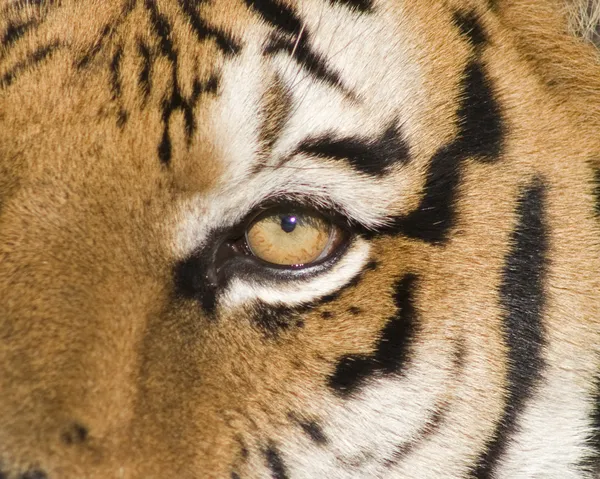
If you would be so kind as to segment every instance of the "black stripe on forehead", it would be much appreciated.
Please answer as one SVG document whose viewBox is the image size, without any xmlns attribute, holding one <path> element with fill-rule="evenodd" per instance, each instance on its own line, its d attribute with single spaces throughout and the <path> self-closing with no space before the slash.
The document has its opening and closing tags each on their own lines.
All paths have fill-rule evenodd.
<svg viewBox="0 0 600 479">
<path fill-rule="evenodd" d="M 409 148 L 400 127 L 395 122 L 383 132 L 379 138 L 370 138 L 357 136 L 345 137 L 337 137 L 333 134 L 324 135 L 317 138 L 305 140 L 297 149 L 295 153 L 304 153 L 313 156 L 336 160 L 345 160 L 357 171 L 371 175 L 381 176 L 389 172 L 390 168 L 397 163 L 406 163 L 409 159 Z"/>
<path fill-rule="evenodd" d="M 8 48 L 24 35 L 27 32 L 33 27 L 37 27 L 39 24 L 39 22 L 32 19 L 29 19 L 23 22 L 9 22 L 6 28 L 0 37 L 0 43 L 4 48 Z"/>
<path fill-rule="evenodd" d="M 504 315 L 504 339 L 508 352 L 507 362 L 508 368 L 507 378 L 508 390 L 504 411 L 496 427 L 495 434 L 480 457 L 478 466 L 473 476 L 480 479 L 492 478 L 496 467 L 506 450 L 512 435 L 516 432 L 521 415 L 534 392 L 544 366 L 542 348 L 544 344 L 543 311 L 545 299 L 545 289 L 544 285 L 548 250 L 548 230 L 545 217 L 545 204 L 546 189 L 541 180 L 537 179 L 523 190 L 516 207 L 517 223 L 511 236 L 509 252 L 505 262 L 499 294 L 499 299 Z"/>
<path fill-rule="evenodd" d="M 371 13 L 373 10 L 373 0 L 329 0 L 329 3 L 335 5 L 339 4 L 356 11 L 363 13 Z"/>
<path fill-rule="evenodd" d="M 218 78 L 213 76 L 203 82 L 195 77 L 191 95 L 187 98 L 181 91 L 177 75 L 178 57 L 179 53 L 172 39 L 172 27 L 167 17 L 160 13 L 155 2 L 151 0 L 145 0 L 145 6 L 149 14 L 154 31 L 159 40 L 160 54 L 169 60 L 171 69 L 171 93 L 162 100 L 162 113 L 163 133 L 158 148 L 158 156 L 161 162 L 166 165 L 170 163 L 172 154 L 172 148 L 170 130 L 170 120 L 173 113 L 178 110 L 182 112 L 184 117 L 186 141 L 190 143 L 197 127 L 194 110 L 202 94 L 215 94 L 218 88 Z"/>
<path fill-rule="evenodd" d="M 40 64 L 50 57 L 55 51 L 59 50 L 62 46 L 59 42 L 53 42 L 53 43 L 40 47 L 27 56 L 25 59 L 17 63 L 3 75 L 0 78 L 0 89 L 9 87 L 18 77 L 18 75 L 27 70 Z"/>
<path fill-rule="evenodd" d="M 302 27 L 302 23 L 300 19 L 292 9 L 285 5 L 275 0 L 245 0 L 246 5 L 256 11 L 263 19 L 274 27 L 281 31 L 291 35 L 299 33 Z"/>
<path fill-rule="evenodd" d="M 308 40 L 309 34 L 305 29 L 300 39 L 287 38 L 275 35 L 271 39 L 264 50 L 265 55 L 274 55 L 282 52 L 292 56 L 297 63 L 303 67 L 312 75 L 317 79 L 324 82 L 350 96 L 354 96 L 343 85 L 339 74 L 330 68 L 325 58 L 311 49 Z"/>
<path fill-rule="evenodd" d="M 338 362 L 334 372 L 329 379 L 329 387 L 339 395 L 343 397 L 348 397 L 356 393 L 368 378 L 384 375 L 388 375 L 400 373 L 409 359 L 409 351 L 418 327 L 418 320 L 414 305 L 414 295 L 417 279 L 414 274 L 407 274 L 397 282 L 394 288 L 394 298 L 397 311 L 395 315 L 390 318 L 384 329 L 373 354 L 369 355 L 348 355 L 341 358 Z"/>
<path fill-rule="evenodd" d="M 214 40 L 222 52 L 226 55 L 237 54 L 241 49 L 240 44 L 223 31 L 207 24 L 205 20 L 200 17 L 194 5 L 205 3 L 205 0 L 200 1 L 178 0 L 182 11 L 188 19 L 193 30 L 199 41 L 204 41 L 209 38 Z"/>
<path fill-rule="evenodd" d="M 310 45 L 310 32 L 293 9 L 275 0 L 245 0 L 247 6 L 257 13 L 269 24 L 277 30 L 276 34 L 272 35 L 264 50 L 265 55 L 274 55 L 282 52 L 291 56 L 314 77 L 327 83 L 331 86 L 341 90 L 346 94 L 350 94 L 343 86 L 339 74 L 329 67 L 325 58 L 313 50 Z"/>
<path fill-rule="evenodd" d="M 395 218 L 390 227 L 379 229 L 375 235 L 386 234 L 400 234 L 434 244 L 441 244 L 445 242 L 456 220 L 455 204 L 464 160 L 471 158 L 484 162 L 493 162 L 500 157 L 504 141 L 504 124 L 501 111 L 484 68 L 480 61 L 472 61 L 467 66 L 463 75 L 460 104 L 457 113 L 458 135 L 452 142 L 440 148 L 430 160 L 422 198 L 418 208 L 406 216 Z"/>
<path fill-rule="evenodd" d="M 458 26 L 462 36 L 466 37 L 471 45 L 476 48 L 483 46 L 487 41 L 487 35 L 484 29 L 480 23 L 480 20 L 474 12 L 464 12 L 458 11 L 454 13 L 453 18 L 454 23 Z"/>
<path fill-rule="evenodd" d="M 117 20 L 106 24 L 104 26 L 93 43 L 75 63 L 76 68 L 81 69 L 87 67 L 103 48 L 114 36 L 120 27 L 132 12 L 135 6 L 135 1 L 130 0 L 124 4 L 121 12 Z"/>
</svg>

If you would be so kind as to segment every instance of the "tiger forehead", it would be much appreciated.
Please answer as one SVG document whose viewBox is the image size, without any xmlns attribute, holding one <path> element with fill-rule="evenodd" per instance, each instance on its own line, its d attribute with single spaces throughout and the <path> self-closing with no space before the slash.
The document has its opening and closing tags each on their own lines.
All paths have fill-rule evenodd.
<svg viewBox="0 0 600 479">
<path fill-rule="evenodd" d="M 233 224 L 263 201 L 281 194 L 308 196 L 332 209 L 344 205 L 347 216 L 369 226 L 380 226 L 390 214 L 407 211 L 416 196 L 405 193 L 419 188 L 423 177 L 421 163 L 456 133 L 454 105 L 446 97 L 449 91 L 458 93 L 459 83 L 451 80 L 442 89 L 433 79 L 445 71 L 445 77 L 459 76 L 475 50 L 488 35 L 472 7 L 420 2 L 394 2 L 358 0 L 290 2 L 275 0 L 206 1 L 130 1 L 48 4 L 18 9 L 6 23 L 3 44 L 5 53 L 0 65 L 0 88 L 9 92 L 5 111 L 11 111 L 11 127 L 22 136 L 47 131 L 37 146 L 38 151 L 25 154 L 36 167 L 44 163 L 70 178 L 62 184 L 84 184 L 90 169 L 124 187 L 162 183 L 177 191 L 181 209 L 175 216 L 175 254 L 182 257 L 196 249 L 209 229 Z M 77 172 L 70 162 L 59 159 L 94 151 L 80 161 Z M 29 88 L 45 93 L 35 104 L 26 98 Z M 420 57 L 436 52 L 435 67 L 422 63 Z M 74 20 L 65 31 L 63 14 Z M 95 190 L 100 197 L 103 182 L 98 181 Z M 45 74 L 29 75 L 39 67 Z M 18 145 L 9 139 L 6 143 L 18 150 Z M 17 82 L 30 87 L 13 88 Z"/>
</svg>

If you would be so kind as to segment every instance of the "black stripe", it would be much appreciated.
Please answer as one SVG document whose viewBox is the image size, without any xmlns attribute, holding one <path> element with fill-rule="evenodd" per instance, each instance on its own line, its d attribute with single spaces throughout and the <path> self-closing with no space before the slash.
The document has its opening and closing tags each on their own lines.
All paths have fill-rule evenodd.
<svg viewBox="0 0 600 479">
<path fill-rule="evenodd" d="M 295 153 L 303 153 L 324 158 L 348 161 L 353 168 L 360 172 L 377 176 L 381 176 L 389 172 L 392 166 L 398 163 L 407 163 L 409 159 L 409 149 L 405 138 L 399 126 L 395 122 L 384 131 L 380 137 L 375 139 L 355 136 L 339 138 L 332 134 L 323 135 L 317 138 L 309 139 L 300 144 Z"/>
<path fill-rule="evenodd" d="M 486 449 L 480 457 L 479 464 L 473 476 L 481 479 L 494 477 L 494 471 L 508 444 L 512 435 L 518 427 L 519 418 L 528 400 L 532 396 L 544 365 L 542 354 L 544 339 L 542 318 L 545 294 L 544 285 L 548 244 L 548 230 L 546 224 L 544 203 L 546 190 L 541 180 L 536 180 L 524 190 L 517 203 L 517 224 L 511 236 L 510 251 L 506 259 L 499 294 L 501 304 L 504 314 L 504 338 L 508 351 L 507 363 L 508 369 L 507 377 L 508 391 L 504 412 L 496 427 L 494 438 L 487 444 Z"/>
<path fill-rule="evenodd" d="M 123 127 L 127 121 L 129 114 L 123 107 L 120 100 L 122 94 L 121 69 L 123 50 L 121 46 L 119 46 L 114 54 L 110 64 L 110 82 L 113 101 L 117 102 L 119 106 L 119 110 L 118 114 L 117 123 L 118 127 Z"/>
<path fill-rule="evenodd" d="M 194 80 L 192 93 L 189 98 L 184 97 L 181 93 L 177 77 L 178 54 L 171 39 L 172 28 L 166 17 L 159 12 L 154 1 L 146 0 L 145 5 L 150 14 L 150 18 L 155 32 L 159 36 L 161 53 L 171 62 L 171 83 L 172 91 L 170 97 L 163 99 L 162 110 L 163 133 L 158 148 L 158 156 L 162 164 L 170 164 L 172 153 L 172 147 L 169 128 L 170 119 L 174 111 L 178 110 L 182 111 L 184 116 L 186 140 L 190 144 L 197 127 L 194 115 L 194 109 L 200 96 L 205 93 L 215 93 L 218 88 L 218 81 L 217 77 L 211 77 L 205 84 L 196 79 Z"/>
<path fill-rule="evenodd" d="M 462 36 L 466 37 L 471 45 L 476 48 L 483 46 L 488 40 L 487 35 L 484 29 L 481 25 L 479 19 L 475 13 L 476 12 L 468 12 L 456 11 L 453 16 L 453 20 L 454 22 L 460 30 Z"/>
<path fill-rule="evenodd" d="M 12 22 L 8 24 L 5 31 L 0 40 L 0 43 L 3 47 L 8 48 L 24 35 L 28 31 L 33 27 L 38 26 L 39 23 L 31 19 L 21 23 L 14 23 Z"/>
<path fill-rule="evenodd" d="M 275 0 L 245 0 L 247 5 L 259 14 L 265 21 L 278 30 L 279 35 L 274 35 L 263 51 L 267 55 L 272 55 L 282 52 L 289 54 L 310 73 L 318 79 L 349 94 L 344 88 L 338 73 L 330 69 L 324 57 L 311 49 L 309 40 L 310 34 L 307 28 L 302 29 L 302 22 L 295 12 L 287 6 Z M 301 38 L 297 36 L 302 32 Z"/>
<path fill-rule="evenodd" d="M 288 479 L 288 475 L 286 467 L 280 453 L 272 443 L 264 452 L 266 463 L 271 472 L 271 477 L 274 479 Z"/>
<path fill-rule="evenodd" d="M 121 69 L 123 49 L 119 45 L 112 58 L 110 65 L 110 78 L 111 90 L 113 94 L 113 100 L 121 98 L 122 89 L 121 80 Z"/>
<path fill-rule="evenodd" d="M 142 67 L 139 73 L 138 83 L 145 103 L 152 91 L 152 58 L 150 49 L 146 43 L 139 38 L 137 44 L 139 54 L 142 60 Z"/>
<path fill-rule="evenodd" d="M 179 0 L 179 4 L 183 12 L 187 17 L 198 39 L 202 42 L 208 38 L 213 39 L 222 52 L 227 55 L 236 54 L 241 50 L 241 46 L 230 36 L 220 30 L 208 25 L 199 15 L 196 9 L 193 5 L 201 4 L 206 2 L 196 0 L 192 1 L 188 0 Z"/>
<path fill-rule="evenodd" d="M 462 151 L 463 157 L 477 157 L 480 161 L 491 162 L 496 161 L 501 154 L 504 141 L 504 123 L 502 113 L 489 79 L 482 64 L 476 61 L 470 64 L 465 73 L 463 97 L 458 114 L 460 130 L 460 134 L 457 140 L 459 149 Z"/>
<path fill-rule="evenodd" d="M 2 76 L 0 78 L 0 88 L 6 88 L 12 84 L 17 78 L 19 74 L 41 63 L 53 54 L 57 50 L 62 46 L 57 41 L 48 45 L 42 46 L 29 55 L 28 55 L 26 59 L 16 64 Z"/>
<path fill-rule="evenodd" d="M 264 53 L 268 55 L 273 55 L 282 52 L 289 54 L 312 75 L 316 78 L 342 91 L 347 95 L 353 96 L 343 85 L 338 73 L 330 69 L 324 57 L 311 49 L 308 40 L 308 32 L 305 31 L 302 37 L 299 41 L 278 36 L 274 36 L 265 48 Z"/>
<path fill-rule="evenodd" d="M 285 5 L 275 0 L 245 0 L 246 5 L 258 13 L 268 23 L 282 32 L 292 35 L 299 33 L 302 27 L 302 23 L 300 19 L 292 9 Z"/>
<path fill-rule="evenodd" d="M 105 25 L 100 33 L 98 38 L 91 47 L 75 64 L 77 69 L 81 69 L 87 67 L 90 63 L 97 55 L 100 51 L 107 37 L 112 34 L 113 30 L 110 25 Z"/>
<path fill-rule="evenodd" d="M 373 13 L 373 0 L 329 0 L 329 3 L 333 5 L 339 4 L 356 11 L 363 13 Z"/>
<path fill-rule="evenodd" d="M 394 219 L 388 227 L 382 228 L 369 236 L 401 234 L 434 244 L 442 244 L 447 240 L 450 231 L 455 223 L 455 205 L 463 160 L 472 157 L 480 161 L 489 162 L 498 159 L 502 151 L 504 136 L 504 129 L 502 115 L 483 68 L 479 62 L 473 61 L 466 67 L 462 82 L 462 100 L 457 113 L 459 132 L 454 141 L 438 150 L 430 161 L 425 183 L 423 196 L 418 208 L 406 216 Z"/>
<path fill-rule="evenodd" d="M 98 54 L 107 40 L 113 36 L 123 22 L 127 19 L 134 8 L 135 8 L 136 0 L 129 0 L 124 5 L 121 14 L 116 22 L 116 23 L 105 25 L 96 40 L 87 52 L 80 58 L 75 63 L 76 68 L 81 69 L 87 67 L 90 63 Z"/>
<path fill-rule="evenodd" d="M 315 421 L 311 421 L 309 422 L 302 422 L 300 425 L 305 433 L 309 436 L 312 441 L 319 445 L 325 445 L 328 441 L 321 426 Z"/>
<path fill-rule="evenodd" d="M 581 470 L 592 473 L 594 478 L 600 476 L 600 375 L 598 375 L 595 380 L 594 391 L 590 399 L 593 405 L 590 417 L 589 423 L 591 427 L 591 432 L 587 439 L 587 443 L 592 450 L 590 454 L 584 458 L 580 465 Z"/>
<path fill-rule="evenodd" d="M 210 316 L 214 313 L 216 305 L 217 283 L 216 273 L 210 266 L 212 259 L 212 255 L 210 251 L 199 251 L 187 258 L 175 264 L 173 271 L 173 278 L 174 292 L 175 296 L 185 299 L 192 299 L 198 301 L 206 313 Z"/>
<path fill-rule="evenodd" d="M 600 375 L 597 375 L 595 383 L 595 390 L 591 400 L 594 406 L 590 418 L 590 423 L 592 431 L 588 438 L 588 443 L 592 449 L 592 453 L 582 461 L 582 469 L 600 476 Z M 594 168 L 593 191 L 595 199 L 595 214 L 600 219 L 600 168 Z"/>
<path fill-rule="evenodd" d="M 370 355 L 347 355 L 340 359 L 333 374 L 329 377 L 329 386 L 340 396 L 347 397 L 356 393 L 368 378 L 378 375 L 388 375 L 400 373 L 408 361 L 410 348 L 417 329 L 417 318 L 414 306 L 414 291 L 417 278 L 412 274 L 407 274 L 396 283 L 394 297 L 397 313 L 389 319 L 377 343 L 375 352 Z"/>
<path fill-rule="evenodd" d="M 171 33 L 172 29 L 166 17 L 159 12 L 155 0 L 145 0 L 145 7 L 149 13 L 154 32 L 159 36 L 159 43 L 162 55 L 167 57 L 170 61 L 175 62 L 177 61 L 177 57 L 175 48 L 171 39 L 172 37 Z"/>
</svg>

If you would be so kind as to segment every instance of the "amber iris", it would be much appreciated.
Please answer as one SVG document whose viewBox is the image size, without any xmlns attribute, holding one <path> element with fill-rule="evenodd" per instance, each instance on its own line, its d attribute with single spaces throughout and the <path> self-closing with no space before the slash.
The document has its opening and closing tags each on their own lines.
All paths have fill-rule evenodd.
<svg viewBox="0 0 600 479">
<path fill-rule="evenodd" d="M 283 212 L 271 213 L 267 212 L 259 217 L 251 224 L 246 233 L 246 242 L 251 253 L 255 256 L 266 262 L 282 266 L 300 266 L 314 263 L 326 257 L 339 245 L 341 238 L 340 229 L 318 213 L 308 212 Z"/>
</svg>

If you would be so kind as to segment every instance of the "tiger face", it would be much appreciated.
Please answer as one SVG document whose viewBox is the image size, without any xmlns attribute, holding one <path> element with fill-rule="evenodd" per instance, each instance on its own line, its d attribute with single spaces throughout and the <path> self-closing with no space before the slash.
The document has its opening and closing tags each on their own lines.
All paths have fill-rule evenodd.
<svg viewBox="0 0 600 479">
<path fill-rule="evenodd" d="M 198 0 L 135 0 L 43 1 L 5 0 L 0 3 L 0 477 L 9 479 L 140 478 L 591 478 L 600 475 L 600 162 L 600 69 L 596 50 L 571 32 L 582 21 L 592 39 L 598 6 L 546 0 Z"/>
</svg>

